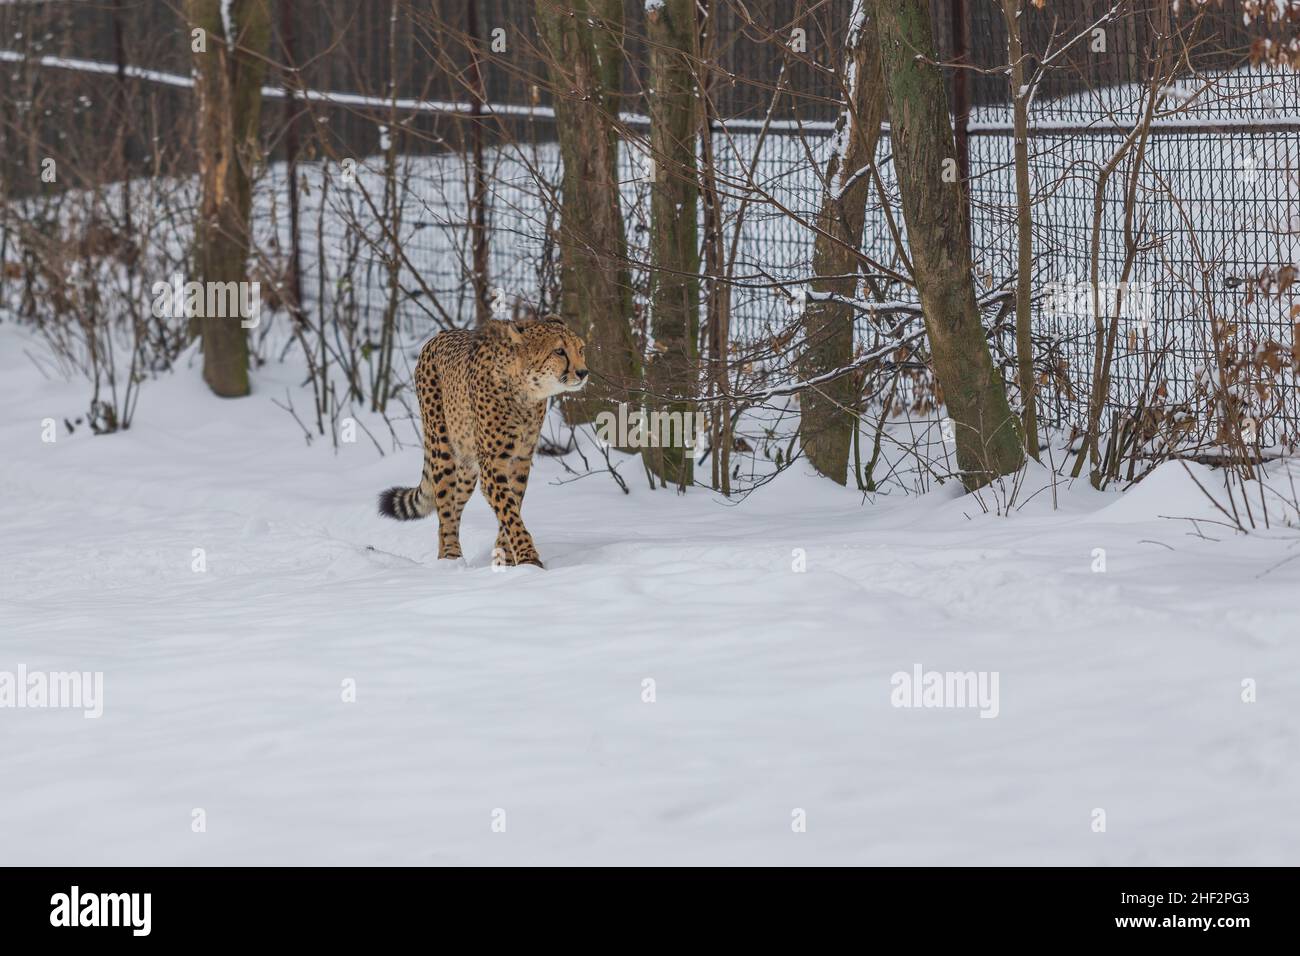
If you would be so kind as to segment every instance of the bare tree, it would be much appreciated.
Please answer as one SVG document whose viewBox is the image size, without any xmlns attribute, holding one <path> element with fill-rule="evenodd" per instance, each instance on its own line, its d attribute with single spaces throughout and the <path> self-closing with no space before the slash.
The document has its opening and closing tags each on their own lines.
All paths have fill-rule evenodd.
<svg viewBox="0 0 1300 956">
<path fill-rule="evenodd" d="M 596 374 L 589 401 L 568 400 L 565 407 L 571 421 L 588 421 L 610 400 L 639 384 L 641 361 L 632 333 L 632 290 L 618 181 L 618 119 L 623 67 L 623 12 L 621 0 L 536 0 L 537 17 L 554 98 L 557 130 L 563 166 L 560 227 L 561 283 L 560 312 L 573 329 L 589 340 L 588 363 Z"/>
<path fill-rule="evenodd" d="M 683 416 L 692 414 L 693 403 L 683 400 L 696 386 L 700 291 L 697 211 L 698 193 L 696 149 L 698 99 L 696 73 L 698 37 L 694 0 L 659 0 L 646 11 L 650 54 L 651 88 L 647 95 L 651 120 L 651 326 L 653 344 L 645 375 L 652 394 L 676 396 L 663 410 Z M 662 445 L 647 452 L 647 464 L 662 485 L 672 483 L 682 490 L 693 482 L 693 451 L 677 442 L 666 448 Z"/>
<path fill-rule="evenodd" d="M 1021 38 L 1022 0 L 1003 0 L 1003 13 L 1008 33 L 1008 49 L 1010 96 L 1013 110 L 1017 232 L 1017 273 L 1015 339 L 1024 440 L 1026 453 L 1037 460 L 1039 455 L 1031 325 L 1031 290 L 1033 257 L 1032 244 L 1032 196 L 1029 165 L 1028 136 L 1028 112 L 1033 89 L 1025 83 L 1025 65 Z"/>
<path fill-rule="evenodd" d="M 799 364 L 800 375 L 807 380 L 850 363 L 853 354 L 855 309 L 847 300 L 854 299 L 858 285 L 859 255 L 867 201 L 871 190 L 875 154 L 886 109 L 878 46 L 873 28 L 868 24 L 865 0 L 855 2 L 846 43 L 844 71 L 845 100 L 838 119 L 825 174 L 825 189 L 814 246 L 812 294 L 803 315 L 804 347 Z M 855 377 L 844 376 L 809 392 L 802 398 L 800 430 L 804 452 L 818 472 L 845 485 L 852 436 L 857 426 Z"/>
<path fill-rule="evenodd" d="M 253 168 L 259 157 L 258 133 L 265 62 L 272 28 L 268 0 L 190 0 L 188 11 L 192 26 L 205 32 L 201 42 L 194 42 L 195 89 L 199 112 L 198 135 L 198 161 L 202 195 L 194 242 L 195 269 L 201 282 L 246 282 Z M 214 393 L 226 398 L 249 394 L 249 345 L 239 318 L 204 315 L 199 324 L 204 352 L 204 378 Z"/>
<path fill-rule="evenodd" d="M 981 322 L 971 267 L 968 220 L 942 74 L 936 65 L 928 6 L 923 0 L 872 0 L 891 119 L 891 137 L 917 287 L 933 356 L 934 371 L 953 424 L 957 461 L 965 485 L 972 490 L 1019 467 L 1023 456 L 1017 421 L 1008 404 L 1005 386 L 994 366 Z"/>
</svg>

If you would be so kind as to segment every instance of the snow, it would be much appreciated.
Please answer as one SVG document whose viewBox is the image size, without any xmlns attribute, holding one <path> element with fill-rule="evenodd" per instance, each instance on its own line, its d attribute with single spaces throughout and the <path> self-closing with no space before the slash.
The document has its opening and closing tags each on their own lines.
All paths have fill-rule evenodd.
<svg viewBox="0 0 1300 956">
<path fill-rule="evenodd" d="M 311 443 L 271 398 L 306 406 L 299 367 L 270 364 L 256 371 L 254 396 L 232 402 L 207 395 L 194 361 L 145 386 L 135 425 L 125 433 L 40 440 L 43 419 L 75 418 L 87 388 L 40 375 L 41 342 L 9 321 L 0 327 L 0 670 L 103 672 L 103 716 L 88 720 L 75 710 L 0 709 L 0 856 L 7 864 L 583 864 L 1295 864 L 1300 856 L 1294 801 L 1300 782 L 1300 646 L 1295 642 L 1296 527 L 1242 535 L 1177 519 L 1208 505 L 1177 463 L 1123 495 L 1061 485 L 1053 498 L 1044 469 L 1030 473 L 1011 517 L 997 517 L 949 484 L 923 495 L 879 494 L 869 501 L 796 468 L 734 506 L 703 489 L 678 497 L 629 479 L 629 496 L 599 474 L 569 483 L 556 459 L 538 459 L 524 513 L 549 569 L 491 570 L 492 516 L 478 495 L 464 518 L 465 567 L 437 567 L 434 524 L 386 522 L 375 515 L 375 493 L 418 477 L 418 448 L 380 457 L 372 445 Z M 996 674 L 997 717 L 969 708 L 892 707 L 895 675 L 916 672 Z M 1092 832 L 1094 809 L 1106 810 L 1106 833 Z M 1257 681 L 1257 702 L 1241 700 L 1246 679 Z"/>
</svg>

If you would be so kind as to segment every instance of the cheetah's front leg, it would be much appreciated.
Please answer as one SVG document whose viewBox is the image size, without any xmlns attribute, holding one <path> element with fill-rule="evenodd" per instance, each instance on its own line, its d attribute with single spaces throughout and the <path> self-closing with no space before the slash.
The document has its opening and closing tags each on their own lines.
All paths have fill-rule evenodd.
<svg viewBox="0 0 1300 956">
<path fill-rule="evenodd" d="M 522 521 L 521 508 L 531 466 L 531 458 L 514 457 L 505 451 L 480 457 L 480 470 L 484 494 L 497 516 L 499 527 L 495 552 L 507 565 L 530 564 L 543 567 L 532 538 Z"/>
</svg>

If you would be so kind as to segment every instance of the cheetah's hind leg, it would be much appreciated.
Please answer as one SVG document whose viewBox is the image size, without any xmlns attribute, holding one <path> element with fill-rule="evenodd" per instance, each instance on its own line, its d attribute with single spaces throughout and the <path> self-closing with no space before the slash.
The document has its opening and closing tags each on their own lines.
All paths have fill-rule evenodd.
<svg viewBox="0 0 1300 956">
<path fill-rule="evenodd" d="M 436 371 L 422 359 L 417 371 L 417 386 L 421 408 L 424 437 L 424 462 L 420 484 L 414 488 L 391 487 L 379 496 L 379 510 L 381 514 L 400 520 L 412 520 L 425 517 L 437 509 L 439 517 L 439 559 L 457 559 L 462 557 L 459 541 L 459 523 L 464 504 L 474 489 L 476 474 L 457 474 L 467 469 L 458 469 L 454 461 L 445 418 L 441 393 Z"/>
</svg>

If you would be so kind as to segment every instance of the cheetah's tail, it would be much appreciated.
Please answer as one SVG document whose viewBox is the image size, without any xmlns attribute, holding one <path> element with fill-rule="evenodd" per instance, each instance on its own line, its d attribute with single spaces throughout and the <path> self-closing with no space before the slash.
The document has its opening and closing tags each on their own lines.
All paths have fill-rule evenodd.
<svg viewBox="0 0 1300 956">
<path fill-rule="evenodd" d="M 378 508 L 381 515 L 400 520 L 412 520 L 427 517 L 434 509 L 432 462 L 426 461 L 420 485 L 413 488 L 392 487 L 379 494 Z"/>
</svg>

